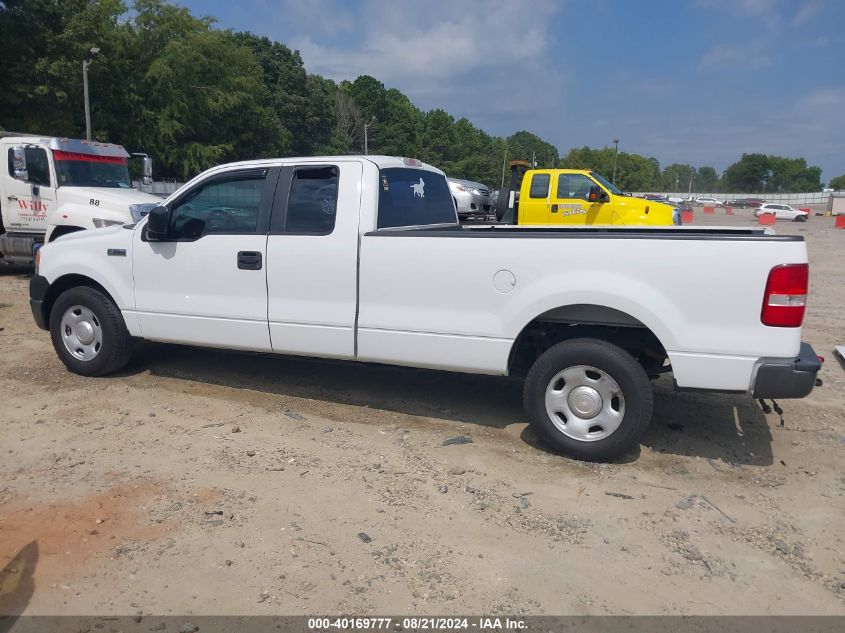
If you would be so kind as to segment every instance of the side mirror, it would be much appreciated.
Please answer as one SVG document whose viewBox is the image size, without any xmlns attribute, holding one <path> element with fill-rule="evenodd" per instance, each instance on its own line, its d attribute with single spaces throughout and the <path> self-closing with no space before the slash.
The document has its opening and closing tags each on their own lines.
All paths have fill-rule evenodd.
<svg viewBox="0 0 845 633">
<path fill-rule="evenodd" d="M 589 190 L 588 199 L 589 202 L 596 202 L 600 203 L 607 202 L 609 198 L 606 192 L 602 188 L 597 185 L 592 185 Z"/>
<path fill-rule="evenodd" d="M 149 211 L 147 220 L 146 231 L 147 241 L 165 241 L 167 237 L 169 221 L 169 212 L 167 208 L 163 206 L 156 206 Z"/>
<path fill-rule="evenodd" d="M 152 184 L 153 180 L 153 168 L 152 159 L 148 156 L 144 156 L 142 159 L 142 166 L 143 172 L 142 181 L 144 185 L 148 185 Z"/>
<path fill-rule="evenodd" d="M 25 147 L 13 147 L 13 174 L 15 179 L 23 181 L 28 181 L 28 174 L 26 164 Z"/>
</svg>

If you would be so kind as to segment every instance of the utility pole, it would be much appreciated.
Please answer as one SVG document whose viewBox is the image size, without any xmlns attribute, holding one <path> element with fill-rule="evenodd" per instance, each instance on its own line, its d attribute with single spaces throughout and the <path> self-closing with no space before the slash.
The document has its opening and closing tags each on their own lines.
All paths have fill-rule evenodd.
<svg viewBox="0 0 845 633">
<path fill-rule="evenodd" d="M 86 140 L 90 141 L 92 135 L 91 128 L 90 105 L 89 98 L 88 75 L 88 69 L 93 59 L 101 50 L 97 47 L 91 47 L 88 52 L 88 54 L 82 63 L 84 100 L 86 131 Z"/>
<path fill-rule="evenodd" d="M 617 168 L 617 161 L 618 149 L 619 139 L 615 137 L 613 141 L 615 145 L 614 159 L 613 166 L 612 183 L 615 187 L 615 180 Z"/>
<path fill-rule="evenodd" d="M 690 172 L 690 177 L 688 191 L 688 198 L 691 194 L 692 186 L 694 178 L 695 173 L 692 169 Z"/>
<path fill-rule="evenodd" d="M 373 116 L 368 122 L 364 124 L 364 155 L 368 155 L 368 130 L 371 125 L 375 122 L 376 118 L 377 117 Z"/>
<path fill-rule="evenodd" d="M 507 158 L 508 147 L 506 144 L 505 150 L 503 155 L 502 170 L 502 175 L 500 188 L 503 188 L 504 185 L 505 173 L 506 162 Z"/>
</svg>

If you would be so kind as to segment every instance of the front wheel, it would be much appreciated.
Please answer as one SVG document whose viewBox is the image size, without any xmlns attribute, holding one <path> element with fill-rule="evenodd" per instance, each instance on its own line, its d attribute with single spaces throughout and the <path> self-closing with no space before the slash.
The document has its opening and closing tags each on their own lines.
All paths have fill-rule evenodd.
<svg viewBox="0 0 845 633">
<path fill-rule="evenodd" d="M 101 376 L 119 370 L 128 363 L 132 352 L 132 341 L 119 310 L 112 300 L 98 290 L 88 287 L 76 287 L 65 291 L 57 299 L 50 313 L 50 331 L 53 345 L 59 357 L 70 371 L 85 376 Z"/>
<path fill-rule="evenodd" d="M 795 222 L 806 222 L 807 220 L 807 216 L 803 215 L 798 215 L 800 216 L 796 216 L 794 219 Z"/>
<path fill-rule="evenodd" d="M 647 374 L 639 363 L 626 351 L 604 340 L 583 338 L 562 342 L 552 347 L 537 359 L 528 374 L 524 388 L 524 406 L 530 422 L 540 435 L 556 448 L 569 456 L 588 461 L 605 461 L 619 456 L 636 445 L 650 422 L 653 405 L 653 393 Z"/>
</svg>

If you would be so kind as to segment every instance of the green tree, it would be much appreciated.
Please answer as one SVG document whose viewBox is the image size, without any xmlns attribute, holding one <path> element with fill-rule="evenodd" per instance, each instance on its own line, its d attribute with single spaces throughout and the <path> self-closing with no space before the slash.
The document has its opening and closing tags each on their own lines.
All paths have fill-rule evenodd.
<svg viewBox="0 0 845 633">
<path fill-rule="evenodd" d="M 538 167 L 552 167 L 556 165 L 559 157 L 559 152 L 555 146 L 545 141 L 536 135 L 526 131 L 518 131 L 507 139 L 508 147 L 508 156 L 510 160 L 524 160 L 531 161 L 533 157 L 536 162 Z"/>
<path fill-rule="evenodd" d="M 287 154 L 291 147 L 290 134 L 284 129 L 276 112 L 267 105 L 268 97 L 261 69 L 250 49 L 236 45 L 230 35 L 217 31 L 196 32 L 183 38 L 170 40 L 146 74 L 149 108 L 156 114 L 152 148 L 163 160 L 165 169 L 184 179 L 220 162 L 242 159 Z"/>
<path fill-rule="evenodd" d="M 766 185 L 771 175 L 768 157 L 764 154 L 754 153 L 748 154 L 744 153 L 739 161 L 735 162 L 726 169 L 723 176 L 723 183 L 726 191 L 743 193 L 760 192 L 766 191 Z"/>
<path fill-rule="evenodd" d="M 841 175 L 830 180 L 828 187 L 836 190 L 841 190 L 845 189 L 845 175 Z"/>
<path fill-rule="evenodd" d="M 693 184 L 694 190 L 702 192 L 715 192 L 719 187 L 719 176 L 717 172 L 713 167 L 708 166 L 704 166 L 699 168 Z"/>
</svg>

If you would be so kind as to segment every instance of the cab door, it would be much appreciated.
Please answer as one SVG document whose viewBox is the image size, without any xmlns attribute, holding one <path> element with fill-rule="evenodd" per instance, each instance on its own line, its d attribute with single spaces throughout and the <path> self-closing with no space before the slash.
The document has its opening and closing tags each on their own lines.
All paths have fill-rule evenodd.
<svg viewBox="0 0 845 633">
<path fill-rule="evenodd" d="M 550 196 L 550 188 L 551 174 L 547 171 L 530 171 L 525 177 L 529 182 L 523 184 L 521 190 L 525 195 L 520 195 L 518 215 L 518 224 L 526 224 L 541 225 L 549 223 Z"/>
<path fill-rule="evenodd" d="M 3 198 L 0 202 L 3 206 L 6 230 L 12 232 L 47 231 L 47 214 L 54 211 L 56 199 L 54 184 L 55 179 L 51 167 L 50 157 L 46 148 L 35 146 L 29 146 L 24 149 L 26 161 L 26 180 L 15 179 L 14 148 L 8 146 L 6 154 L 7 168 L 0 176 L 3 180 L 2 192 Z"/>
<path fill-rule="evenodd" d="M 570 173 L 559 173 L 556 180 L 550 211 L 550 223 L 556 224 L 575 225 L 612 224 L 612 206 L 610 202 L 596 201 L 590 201 L 590 194 L 591 188 L 597 186 L 595 182 L 584 174 Z"/>
<path fill-rule="evenodd" d="M 167 234 L 161 239 L 149 242 L 146 225 L 135 232 L 132 256 L 137 319 L 143 337 L 151 340 L 246 350 L 271 351 L 267 317 L 267 239 L 270 213 L 279 167 L 238 169 L 214 174 L 197 183 L 168 205 L 169 219 Z"/>
</svg>

